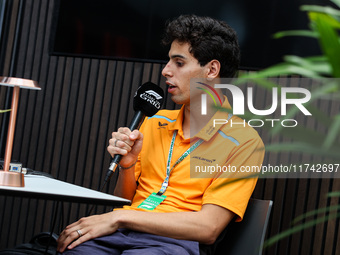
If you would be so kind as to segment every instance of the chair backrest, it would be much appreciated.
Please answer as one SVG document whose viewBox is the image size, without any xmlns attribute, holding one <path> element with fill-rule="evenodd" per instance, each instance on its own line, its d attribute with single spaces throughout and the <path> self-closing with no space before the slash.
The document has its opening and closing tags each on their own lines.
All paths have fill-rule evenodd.
<svg viewBox="0 0 340 255">
<path fill-rule="evenodd" d="M 273 202 L 269 200 L 250 199 L 243 219 L 241 222 L 232 222 L 228 225 L 223 234 L 224 234 L 214 254 L 217 255 L 223 254 L 224 255 L 255 255 L 262 254 L 262 248 L 264 240 L 270 214 Z"/>
</svg>

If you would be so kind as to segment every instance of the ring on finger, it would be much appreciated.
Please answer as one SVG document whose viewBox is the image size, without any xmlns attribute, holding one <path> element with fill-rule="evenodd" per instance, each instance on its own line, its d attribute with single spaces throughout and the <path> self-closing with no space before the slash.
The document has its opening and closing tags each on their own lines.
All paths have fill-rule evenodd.
<svg viewBox="0 0 340 255">
<path fill-rule="evenodd" d="M 117 147 L 117 141 L 119 141 L 119 139 L 116 139 L 114 143 L 114 146 Z"/>
<path fill-rule="evenodd" d="M 81 230 L 76 230 L 77 234 L 78 232 L 79 238 L 83 235 L 83 234 Z"/>
</svg>

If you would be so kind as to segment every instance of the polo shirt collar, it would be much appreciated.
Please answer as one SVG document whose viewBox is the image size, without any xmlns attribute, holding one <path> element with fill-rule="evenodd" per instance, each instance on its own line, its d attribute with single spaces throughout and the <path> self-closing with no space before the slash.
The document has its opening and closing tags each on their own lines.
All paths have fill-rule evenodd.
<svg viewBox="0 0 340 255">
<path fill-rule="evenodd" d="M 184 117 L 184 105 L 182 105 L 182 106 L 175 121 L 169 124 L 167 129 L 172 131 L 174 130 L 178 130 L 178 134 L 183 137 L 183 132 L 182 125 Z"/>
<path fill-rule="evenodd" d="M 209 141 L 216 133 L 220 128 L 221 126 L 219 125 L 215 127 L 214 126 L 214 119 L 228 119 L 233 115 L 230 113 L 219 111 L 217 111 L 207 124 L 197 133 L 195 137 L 202 139 L 205 141 Z M 173 122 L 168 125 L 168 130 L 178 130 L 178 134 L 183 137 L 183 131 L 182 126 L 184 115 L 184 106 L 183 104 L 176 119 L 177 120 Z M 222 105 L 223 108 L 231 109 L 230 103 L 229 102 L 226 96 L 224 96 L 224 101 Z"/>
<path fill-rule="evenodd" d="M 208 141 L 220 130 L 221 126 L 222 125 L 215 126 L 214 128 L 214 119 L 228 119 L 228 120 L 233 116 L 231 115 L 233 114 L 222 111 L 217 111 L 209 121 L 196 135 L 196 137 L 197 137 L 204 140 L 204 141 Z M 222 105 L 223 108 L 231 109 L 230 103 L 229 102 L 226 96 L 224 96 L 224 101 Z"/>
</svg>

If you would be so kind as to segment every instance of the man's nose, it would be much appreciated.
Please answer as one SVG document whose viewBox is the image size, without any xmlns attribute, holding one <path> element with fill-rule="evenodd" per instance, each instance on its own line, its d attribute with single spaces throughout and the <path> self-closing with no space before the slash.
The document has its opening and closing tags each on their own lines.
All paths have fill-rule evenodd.
<svg viewBox="0 0 340 255">
<path fill-rule="evenodd" d="M 172 75 L 171 69 L 170 66 L 170 60 L 163 69 L 162 71 L 162 75 L 165 77 L 171 77 Z"/>
</svg>

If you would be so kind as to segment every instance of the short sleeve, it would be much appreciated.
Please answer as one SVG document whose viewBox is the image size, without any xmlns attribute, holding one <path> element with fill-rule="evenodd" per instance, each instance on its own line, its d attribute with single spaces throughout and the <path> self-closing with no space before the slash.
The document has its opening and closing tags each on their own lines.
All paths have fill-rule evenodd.
<svg viewBox="0 0 340 255">
<path fill-rule="evenodd" d="M 204 193 L 202 204 L 215 204 L 225 208 L 233 212 L 237 215 L 236 221 L 241 221 L 245 212 L 249 200 L 257 183 L 257 177 L 254 177 L 254 173 L 243 172 L 249 169 L 259 169 L 261 168 L 264 156 L 264 146 L 261 139 L 253 139 L 239 146 L 235 153 L 229 158 L 225 164 L 226 167 L 230 166 L 238 171 L 235 173 L 224 173 L 214 178 L 211 184 Z M 253 178 L 247 178 L 247 176 L 251 176 Z"/>
</svg>

